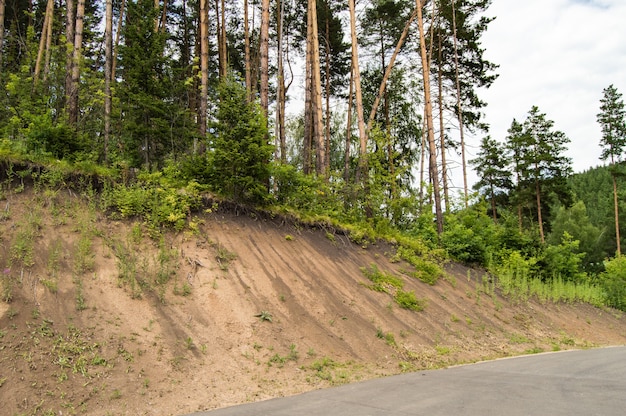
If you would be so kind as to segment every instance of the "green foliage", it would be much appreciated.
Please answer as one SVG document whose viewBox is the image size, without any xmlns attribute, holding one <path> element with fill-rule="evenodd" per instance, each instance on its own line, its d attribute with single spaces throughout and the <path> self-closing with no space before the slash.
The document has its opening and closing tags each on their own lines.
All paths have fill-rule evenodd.
<svg viewBox="0 0 626 416">
<path fill-rule="evenodd" d="M 566 180 L 572 172 L 572 160 L 564 155 L 570 141 L 562 131 L 553 130 L 554 122 L 548 119 L 537 107 L 533 106 L 524 122 L 520 123 L 514 120 L 508 132 L 507 145 L 513 156 L 512 167 L 515 172 L 517 181 L 515 190 L 512 196 L 513 201 L 517 206 L 520 214 L 530 212 L 527 221 L 539 225 L 539 231 L 543 230 L 543 223 L 549 223 L 550 217 L 548 199 L 554 199 L 565 205 L 570 205 L 572 196 Z M 538 219 L 541 212 L 542 223 L 538 224 Z"/>
<path fill-rule="evenodd" d="M 572 247 L 573 253 L 577 253 L 582 255 L 578 265 L 581 269 L 592 272 L 600 271 L 602 261 L 606 256 L 598 242 L 601 238 L 601 232 L 596 226 L 592 225 L 587 214 L 587 210 L 583 201 L 578 201 L 570 208 L 560 207 L 556 210 L 556 214 L 551 227 L 551 232 L 547 239 L 547 243 L 554 246 L 562 244 L 562 240 L 567 239 L 579 242 L 578 247 Z"/>
<path fill-rule="evenodd" d="M 616 242 L 612 176 L 611 171 L 618 171 L 623 170 L 623 165 L 616 165 L 612 167 L 600 166 L 571 176 L 568 180 L 576 197 L 584 204 L 590 224 L 598 229 L 601 233 L 594 245 L 594 250 L 589 250 L 586 246 L 585 239 L 574 232 L 568 230 L 576 238 L 581 240 L 581 249 L 589 254 L 596 253 L 589 260 L 602 271 L 602 259 L 614 256 L 617 247 Z M 623 173 L 615 172 L 618 189 L 618 196 L 622 191 L 622 177 Z M 625 212 L 626 205 L 623 198 L 618 198 L 620 212 Z M 572 212 L 572 222 L 579 219 L 574 217 Z M 621 235 L 626 237 L 626 228 Z"/>
<path fill-rule="evenodd" d="M 621 310 L 626 311 L 626 257 L 622 256 L 619 256 L 605 262 L 605 272 L 600 275 L 600 282 L 605 292 L 607 305 Z"/>
<path fill-rule="evenodd" d="M 199 183 L 191 181 L 181 188 L 169 187 L 166 178 L 162 178 L 162 174 L 146 174 L 141 181 L 127 186 L 119 184 L 107 190 L 105 197 L 108 206 L 117 210 L 121 216 L 125 218 L 138 217 L 144 219 L 151 228 L 158 229 L 164 225 L 180 229 L 184 228 L 187 219 L 193 210 L 201 206 L 202 202 Z"/>
<path fill-rule="evenodd" d="M 496 251 L 501 245 L 499 238 L 500 229 L 486 213 L 486 206 L 484 202 L 480 202 L 467 209 L 446 216 L 444 232 L 441 237 L 441 244 L 446 249 L 450 256 L 462 262 L 487 266 L 490 259 L 490 254 Z"/>
<path fill-rule="evenodd" d="M 603 90 L 603 97 L 601 100 L 600 112 L 597 116 L 597 120 L 601 127 L 602 131 L 602 138 L 600 142 L 602 149 L 601 160 L 608 160 L 611 164 L 618 163 L 624 160 L 624 149 L 626 146 L 626 112 L 622 95 L 612 84 Z"/>
<path fill-rule="evenodd" d="M 560 245 L 547 245 L 540 254 L 537 264 L 540 277 L 545 280 L 550 279 L 560 278 L 566 281 L 581 282 L 585 281 L 587 277 L 585 273 L 581 271 L 581 262 L 586 253 L 578 253 L 579 244 L 578 240 L 573 240 L 572 236 L 565 230 Z"/>
<path fill-rule="evenodd" d="M 168 31 L 154 30 L 154 21 L 159 19 L 159 12 L 153 2 L 142 0 L 129 3 L 125 19 L 124 43 L 120 45 L 120 56 L 119 72 L 124 80 L 119 85 L 121 130 L 119 140 L 119 158 L 130 163 L 132 167 L 143 167 L 149 169 L 162 164 L 169 153 L 181 153 L 189 148 L 192 142 L 195 128 L 190 111 L 182 106 L 180 101 L 174 98 L 173 92 L 180 88 L 180 80 L 173 77 L 171 57 L 167 52 Z"/>
<path fill-rule="evenodd" d="M 481 148 L 476 158 L 469 161 L 474 166 L 479 178 L 473 188 L 483 193 L 491 203 L 492 217 L 497 219 L 497 206 L 501 202 L 507 201 L 506 192 L 513 190 L 512 173 L 509 168 L 511 161 L 511 156 L 506 146 L 487 136 L 481 141 Z"/>
<path fill-rule="evenodd" d="M 400 307 L 414 311 L 423 311 L 426 306 L 426 301 L 418 299 L 413 291 L 405 291 L 400 289 L 395 293 L 394 299 Z"/>
<path fill-rule="evenodd" d="M 374 283 L 368 287 L 371 289 L 380 292 L 389 293 L 393 295 L 394 300 L 400 307 L 415 311 L 422 311 L 425 307 L 425 301 L 417 299 L 413 291 L 403 291 L 404 283 L 402 279 L 393 275 L 380 271 L 376 265 L 372 264 L 369 269 L 365 268 L 361 268 L 362 273 Z"/>
<path fill-rule="evenodd" d="M 306 175 L 290 164 L 275 163 L 270 165 L 272 179 L 275 186 L 274 198 L 278 204 L 290 207 L 294 209 L 306 211 L 313 209 L 318 209 L 326 206 L 325 199 L 327 199 L 328 190 L 321 179 L 311 175 Z"/>
<path fill-rule="evenodd" d="M 63 158 L 71 161 L 76 159 L 78 154 L 84 152 L 87 148 L 86 144 L 78 134 L 67 124 L 63 122 L 54 123 L 49 114 L 34 117 L 29 126 L 26 133 L 26 142 L 27 150 L 32 153 L 42 155 L 48 154 L 54 158 L 59 159 Z"/>
<path fill-rule="evenodd" d="M 562 302 L 585 302 L 600 306 L 604 301 L 604 292 L 600 287 L 592 283 L 587 279 L 580 281 L 568 281 L 559 276 L 544 281 L 538 277 L 537 259 L 533 257 L 526 258 L 517 251 L 513 251 L 503 256 L 501 264 L 493 271 L 497 278 L 497 285 L 504 295 L 508 296 L 514 300 L 524 302 L 533 296 L 541 301 Z"/>
<path fill-rule="evenodd" d="M 209 182 L 214 190 L 224 196 L 239 202 L 254 204 L 265 204 L 269 200 L 268 188 L 270 176 L 269 162 L 274 148 L 268 142 L 267 122 L 259 105 L 255 102 L 248 102 L 246 90 L 242 84 L 232 77 L 227 77 L 218 87 L 219 99 L 216 122 L 212 127 L 212 133 L 209 138 L 211 151 L 209 157 L 211 164 L 211 172 Z"/>
<path fill-rule="evenodd" d="M 373 290 L 381 292 L 389 293 L 390 289 L 394 288 L 398 289 L 403 287 L 404 284 L 401 278 L 392 275 L 381 271 L 378 268 L 375 264 L 372 264 L 369 269 L 364 267 L 361 268 L 361 272 L 371 281 L 372 281 L 374 285 L 368 286 Z"/>
<path fill-rule="evenodd" d="M 273 318 L 273 315 L 268 311 L 266 311 L 264 310 L 255 315 L 257 317 L 262 321 L 272 322 Z"/>
<path fill-rule="evenodd" d="M 431 259 L 428 254 L 417 254 L 415 250 L 405 246 L 400 246 L 397 250 L 396 256 L 412 265 L 416 270 L 411 273 L 412 276 L 430 285 L 434 285 L 440 277 L 444 275 L 444 272 L 442 268 L 438 263 L 436 259 Z"/>
</svg>

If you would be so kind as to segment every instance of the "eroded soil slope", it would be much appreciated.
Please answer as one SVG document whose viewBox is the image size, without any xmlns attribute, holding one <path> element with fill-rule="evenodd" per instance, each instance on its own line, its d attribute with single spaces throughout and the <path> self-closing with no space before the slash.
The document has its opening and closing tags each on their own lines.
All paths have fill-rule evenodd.
<svg viewBox="0 0 626 416">
<path fill-rule="evenodd" d="M 626 320 L 621 314 L 584 305 L 547 305 L 532 301 L 515 304 L 500 296 L 483 273 L 452 264 L 446 266 L 447 275 L 432 286 L 407 276 L 409 265 L 391 261 L 395 248 L 385 244 L 358 246 L 334 230 L 299 226 L 288 221 L 235 210 L 213 209 L 193 219 L 193 230 L 160 234 L 134 222 L 110 219 L 70 191 L 25 192 L 7 192 L 0 204 L 0 267 L 3 299 L 0 303 L 0 399 L 3 414 L 175 415 L 290 394 L 374 377 L 523 353 L 626 343 Z M 425 308 L 419 312 L 399 308 L 389 293 L 374 291 L 362 270 L 374 267 L 402 279 L 405 292 L 413 291 Z"/>
</svg>

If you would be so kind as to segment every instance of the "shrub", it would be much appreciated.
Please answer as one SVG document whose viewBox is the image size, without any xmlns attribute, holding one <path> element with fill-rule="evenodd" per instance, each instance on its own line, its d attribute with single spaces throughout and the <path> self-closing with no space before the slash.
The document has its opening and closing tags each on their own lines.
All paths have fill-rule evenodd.
<svg viewBox="0 0 626 416">
<path fill-rule="evenodd" d="M 605 262 L 605 272 L 600 275 L 600 281 L 605 292 L 606 302 L 607 305 L 618 309 L 626 311 L 626 257 L 620 256 Z"/>
<path fill-rule="evenodd" d="M 58 159 L 74 159 L 77 154 L 84 151 L 86 147 L 84 142 L 78 134 L 68 125 L 64 123 L 60 123 L 54 124 L 49 115 L 43 115 L 34 118 L 28 129 L 27 138 L 27 148 L 29 152 L 36 153 L 47 153 Z"/>
<path fill-rule="evenodd" d="M 406 291 L 399 289 L 394 297 L 395 300 L 398 305 L 403 308 L 415 311 L 420 311 L 424 310 L 426 305 L 426 301 L 418 299 L 413 291 Z"/>
</svg>

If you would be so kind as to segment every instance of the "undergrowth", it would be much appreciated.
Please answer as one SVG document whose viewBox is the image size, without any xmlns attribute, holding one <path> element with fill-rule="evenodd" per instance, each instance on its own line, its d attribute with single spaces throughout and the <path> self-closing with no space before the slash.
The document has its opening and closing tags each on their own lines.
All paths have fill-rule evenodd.
<svg viewBox="0 0 626 416">
<path fill-rule="evenodd" d="M 426 301 L 422 299 L 418 299 L 413 291 L 407 291 L 403 290 L 404 286 L 404 282 L 401 278 L 379 270 L 374 263 L 368 268 L 362 267 L 361 271 L 373 284 L 365 286 L 375 291 L 391 294 L 396 304 L 402 308 L 415 311 L 423 311 L 426 305 Z"/>
</svg>

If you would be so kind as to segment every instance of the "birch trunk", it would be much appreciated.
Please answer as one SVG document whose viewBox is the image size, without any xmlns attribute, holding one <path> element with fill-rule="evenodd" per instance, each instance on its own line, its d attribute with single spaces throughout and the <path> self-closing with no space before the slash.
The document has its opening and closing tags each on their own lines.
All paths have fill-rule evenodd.
<svg viewBox="0 0 626 416">
<path fill-rule="evenodd" d="M 75 23 L 74 10 L 74 0 L 66 0 L 66 50 L 66 70 L 65 85 L 66 105 L 69 105 L 69 97 L 72 86 L 72 70 L 74 38 L 74 27 Z"/>
<path fill-rule="evenodd" d="M 119 15 L 119 19 L 117 27 L 116 32 L 115 42 L 113 46 L 112 69 L 112 79 L 115 79 L 116 75 L 116 71 L 118 50 L 121 34 L 123 26 L 123 20 L 126 0 L 122 0 L 120 6 Z"/>
<path fill-rule="evenodd" d="M 209 41 L 208 26 L 208 11 L 207 0 L 200 0 L 200 17 L 199 21 L 200 29 L 200 61 L 201 81 L 199 105 L 199 132 L 203 138 L 206 134 L 207 123 L 206 116 L 207 118 L 208 82 Z M 197 153 L 197 139 L 194 143 L 194 153 Z"/>
<path fill-rule="evenodd" d="M 69 123 L 74 126 L 76 126 L 78 119 L 78 103 L 79 95 L 78 93 L 80 77 L 80 61 L 82 57 L 82 49 L 83 27 L 85 4 L 85 0 L 78 0 L 76 14 L 76 18 L 74 38 L 74 44 L 72 60 L 71 83 L 71 87 L 69 97 Z"/>
<path fill-rule="evenodd" d="M 251 61 L 250 44 L 249 23 L 249 19 L 248 0 L 244 0 L 244 34 L 245 74 L 245 81 L 248 101 L 251 101 L 252 97 L 251 78 Z M 280 44 L 280 38 L 279 40 L 279 46 Z"/>
<path fill-rule="evenodd" d="M 260 104 L 267 122 L 269 103 L 269 38 L 270 0 L 262 0 L 261 19 L 260 42 L 259 48 L 260 52 Z"/>
<path fill-rule="evenodd" d="M 48 0 L 43 24 L 42 28 L 37 56 L 34 70 L 33 81 L 33 87 L 35 87 L 39 81 L 39 77 L 41 70 L 41 63 L 44 55 L 44 51 L 47 43 L 46 41 L 48 33 L 48 26 L 52 17 L 54 2 L 53 0 Z"/>
<path fill-rule="evenodd" d="M 111 86 L 112 84 L 112 62 L 113 50 L 112 27 L 113 13 L 112 0 L 106 0 L 105 15 L 105 76 L 104 107 L 104 157 L 105 165 L 108 161 L 108 151 L 110 138 L 111 126 L 112 98 Z"/>
<path fill-rule="evenodd" d="M 0 0 L 0 71 L 2 68 L 2 61 L 3 57 L 2 54 L 4 38 L 4 31 L 5 9 L 5 0 Z"/>
</svg>

